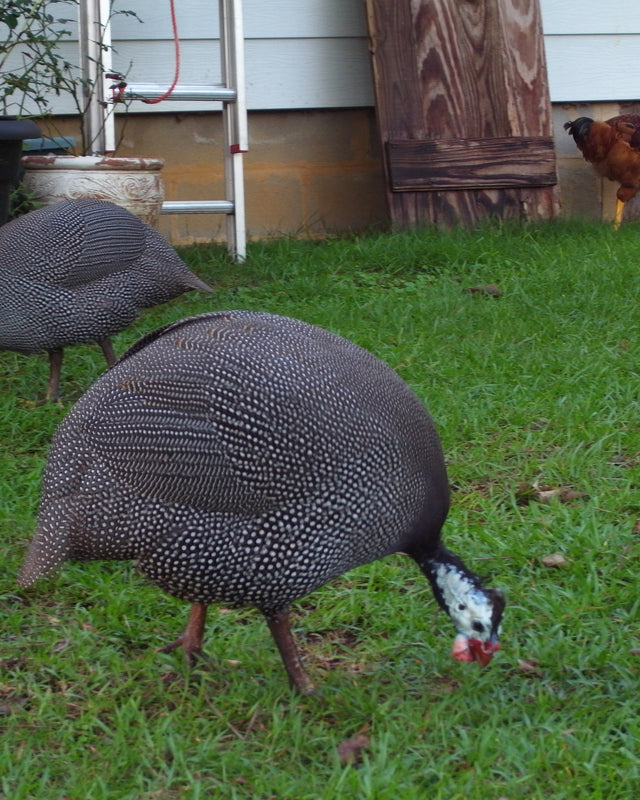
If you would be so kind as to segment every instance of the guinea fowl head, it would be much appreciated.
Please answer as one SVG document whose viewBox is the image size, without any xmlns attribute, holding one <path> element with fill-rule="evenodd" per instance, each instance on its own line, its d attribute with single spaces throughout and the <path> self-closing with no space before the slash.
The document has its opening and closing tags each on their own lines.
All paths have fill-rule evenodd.
<svg viewBox="0 0 640 800">
<path fill-rule="evenodd" d="M 459 661 L 476 661 L 482 666 L 488 664 L 494 654 L 499 648 L 499 637 L 501 621 L 505 605 L 504 596 L 500 590 L 494 589 L 476 591 L 465 600 L 462 600 L 455 609 L 451 611 L 451 616 L 458 630 L 452 650 L 452 656 Z"/>
<path fill-rule="evenodd" d="M 432 585 L 435 597 L 439 604 L 449 615 L 457 631 L 452 651 L 452 657 L 459 661 L 469 662 L 476 661 L 482 666 L 488 664 L 494 654 L 499 648 L 499 636 L 502 618 L 506 603 L 503 593 L 497 589 L 485 589 L 478 577 L 466 567 L 457 556 L 441 546 L 436 554 L 418 562 Z"/>
</svg>

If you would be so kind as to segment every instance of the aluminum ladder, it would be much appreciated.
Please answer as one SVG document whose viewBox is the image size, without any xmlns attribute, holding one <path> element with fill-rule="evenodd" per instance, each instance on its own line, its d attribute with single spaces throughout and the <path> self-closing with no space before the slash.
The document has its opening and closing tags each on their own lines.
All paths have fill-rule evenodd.
<svg viewBox="0 0 640 800">
<path fill-rule="evenodd" d="M 165 101 L 218 101 L 222 103 L 225 189 L 226 200 L 164 201 L 161 214 L 180 214 L 213 213 L 226 215 L 226 234 L 228 251 L 235 260 L 242 261 L 246 258 L 246 230 L 243 156 L 248 150 L 248 132 L 245 75 L 242 6 L 241 0 L 218 0 L 220 21 L 221 83 L 208 86 L 177 84 Z M 104 60 L 104 52 L 110 52 L 109 0 L 81 0 L 80 11 L 81 42 L 98 47 L 94 52 L 89 51 L 83 59 L 85 69 L 90 70 L 100 63 L 103 70 L 110 71 Z M 166 88 L 159 84 L 128 84 L 121 95 L 124 100 L 151 100 L 163 94 Z M 109 126 L 103 104 L 97 104 L 101 119 L 95 123 L 96 129 L 106 131 L 106 140 L 102 145 L 102 152 L 109 151 L 109 136 L 113 136 L 113 114 Z M 87 32 L 95 30 L 96 23 L 103 30 L 101 43 L 96 43 Z"/>
</svg>

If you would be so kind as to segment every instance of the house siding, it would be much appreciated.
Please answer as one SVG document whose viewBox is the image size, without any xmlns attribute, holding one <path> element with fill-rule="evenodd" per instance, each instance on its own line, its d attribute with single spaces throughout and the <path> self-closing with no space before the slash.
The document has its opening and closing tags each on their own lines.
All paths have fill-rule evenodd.
<svg viewBox="0 0 640 800">
<path fill-rule="evenodd" d="M 299 109 L 373 106 L 374 102 L 370 70 L 364 0 L 281 0 L 266 5 L 263 0 L 243 0 L 243 10 L 246 56 L 248 109 L 253 110 Z M 621 0 L 540 0 L 547 58 L 551 101 L 560 103 L 629 100 L 638 98 L 637 66 L 640 55 L 640 4 Z M 115 17 L 113 28 L 115 48 L 114 65 L 129 74 L 131 82 L 171 83 L 174 63 L 168 3 L 151 0 L 140 0 L 138 13 L 144 24 L 125 16 Z M 218 82 L 218 8 L 214 0 L 176 0 L 176 11 L 182 50 L 182 83 Z M 189 105 L 171 104 L 174 110 L 205 110 L 215 107 L 211 104 Z M 140 107 L 139 111 L 166 110 L 158 107 Z"/>
<path fill-rule="evenodd" d="M 364 0 L 278 0 L 269 4 L 261 0 L 243 0 L 247 94 L 248 110 L 277 110 L 370 107 L 374 105 Z M 553 103 L 625 101 L 638 99 L 637 65 L 640 58 L 640 3 L 616 0 L 540 0 L 551 98 Z M 127 76 L 130 83 L 153 83 L 170 86 L 176 65 L 168 0 L 116 0 L 114 8 L 132 9 L 139 19 L 127 14 L 114 15 L 111 67 Z M 218 3 L 214 0 L 174 0 L 180 43 L 180 82 L 184 84 L 220 83 Z M 217 110 L 219 104 L 168 101 L 155 106 L 135 102 L 130 110 L 141 113 Z M 72 106 L 66 97 L 53 98 L 54 113 L 73 113 Z M 78 61 L 76 44 L 68 43 L 64 53 L 71 63 Z"/>
</svg>

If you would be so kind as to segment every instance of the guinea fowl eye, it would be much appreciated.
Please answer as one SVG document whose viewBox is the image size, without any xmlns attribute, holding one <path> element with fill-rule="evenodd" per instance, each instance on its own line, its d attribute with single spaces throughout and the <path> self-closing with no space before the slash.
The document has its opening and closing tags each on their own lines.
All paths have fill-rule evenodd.
<svg viewBox="0 0 640 800">
<path fill-rule="evenodd" d="M 462 604 L 459 604 L 458 606 L 458 610 L 461 611 L 462 611 L 466 610 L 466 605 Z"/>
<path fill-rule="evenodd" d="M 483 633 L 484 631 L 484 624 L 478 621 L 475 621 L 472 625 L 473 630 L 479 633 Z"/>
</svg>

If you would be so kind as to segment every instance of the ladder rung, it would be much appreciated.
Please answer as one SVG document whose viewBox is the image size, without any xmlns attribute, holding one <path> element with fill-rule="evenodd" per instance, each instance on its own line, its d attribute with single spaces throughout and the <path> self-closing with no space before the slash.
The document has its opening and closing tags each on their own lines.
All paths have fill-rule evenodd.
<svg viewBox="0 0 640 800">
<path fill-rule="evenodd" d="M 204 213 L 233 214 L 235 209 L 233 202 L 229 201 L 165 201 L 162 205 L 161 214 L 185 214 Z"/>
<path fill-rule="evenodd" d="M 165 100 L 211 101 L 234 102 L 237 98 L 237 90 L 221 85 L 185 85 L 176 86 Z M 123 91 L 123 99 L 130 100 L 152 100 L 163 95 L 168 90 L 166 86 L 154 84 L 128 84 Z"/>
</svg>

